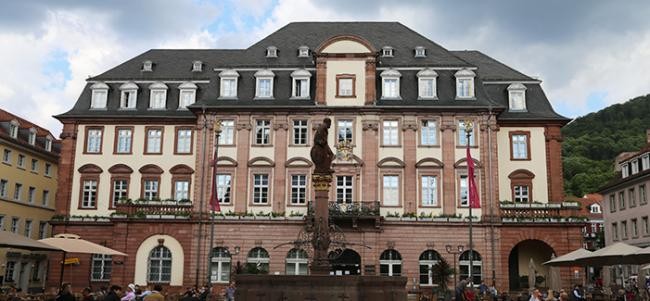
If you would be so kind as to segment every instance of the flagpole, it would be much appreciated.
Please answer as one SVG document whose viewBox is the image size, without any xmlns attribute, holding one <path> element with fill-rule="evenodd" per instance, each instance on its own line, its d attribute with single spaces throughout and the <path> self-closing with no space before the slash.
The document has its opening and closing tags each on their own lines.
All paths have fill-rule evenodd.
<svg viewBox="0 0 650 301">
<path fill-rule="evenodd" d="M 216 173 L 217 169 L 218 153 L 219 139 L 221 132 L 221 121 L 216 119 L 214 124 L 215 140 L 215 148 L 213 162 L 211 180 L 212 178 L 211 189 L 211 211 L 211 219 L 210 242 L 210 247 L 208 251 L 208 265 L 207 282 L 209 285 L 209 290 L 208 297 L 212 296 L 211 295 L 212 287 L 211 267 L 213 256 L 214 241 L 215 213 L 215 207 L 218 209 L 218 204 L 214 206 L 213 202 L 215 201 L 218 202 L 218 196 L 214 194 L 216 194 Z"/>
<path fill-rule="evenodd" d="M 473 251 L 473 227 L 472 208 L 473 207 L 472 200 L 472 184 L 474 181 L 469 177 L 473 177 L 473 171 L 470 175 L 470 164 L 474 163 L 469 161 L 473 159 L 470 158 L 470 137 L 473 129 L 473 125 L 471 121 L 466 121 L 464 122 L 466 137 L 466 147 L 467 155 L 466 159 L 468 167 L 468 176 L 467 181 L 468 193 L 467 193 L 469 209 L 469 268 L 468 275 L 469 283 L 473 288 Z"/>
</svg>

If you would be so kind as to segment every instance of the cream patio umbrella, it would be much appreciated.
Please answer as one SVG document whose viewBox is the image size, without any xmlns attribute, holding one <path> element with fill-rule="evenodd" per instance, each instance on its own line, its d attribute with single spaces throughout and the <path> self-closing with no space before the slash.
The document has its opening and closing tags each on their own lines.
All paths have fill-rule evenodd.
<svg viewBox="0 0 650 301">
<path fill-rule="evenodd" d="M 558 257 L 556 257 L 548 261 L 543 263 L 543 265 L 556 266 L 582 266 L 576 263 L 576 260 L 583 257 L 590 256 L 593 252 L 590 251 L 583 248 L 578 249 Z"/>
<path fill-rule="evenodd" d="M 642 249 L 638 247 L 630 245 L 620 242 L 619 242 L 598 250 L 586 256 L 581 257 L 575 260 L 576 265 L 585 266 L 587 265 L 592 266 L 605 266 L 622 264 L 626 264 L 624 259 L 627 256 L 634 254 Z"/>
<path fill-rule="evenodd" d="M 62 251 L 62 249 L 57 247 L 46 244 L 33 239 L 7 231 L 0 230 L 0 248 L 13 248 L 34 251 Z"/>
<path fill-rule="evenodd" d="M 53 237 L 39 240 L 41 243 L 58 248 L 63 251 L 63 258 L 61 262 L 60 285 L 61 286 L 63 282 L 63 277 L 66 255 L 68 253 L 98 254 L 106 255 L 129 256 L 126 254 L 101 245 L 82 239 L 78 235 L 72 234 L 58 234 Z"/>
<path fill-rule="evenodd" d="M 646 247 L 637 251 L 632 254 L 627 254 L 629 255 L 624 256 L 622 264 L 630 264 L 639 265 L 646 264 L 650 263 L 650 247 Z"/>
</svg>

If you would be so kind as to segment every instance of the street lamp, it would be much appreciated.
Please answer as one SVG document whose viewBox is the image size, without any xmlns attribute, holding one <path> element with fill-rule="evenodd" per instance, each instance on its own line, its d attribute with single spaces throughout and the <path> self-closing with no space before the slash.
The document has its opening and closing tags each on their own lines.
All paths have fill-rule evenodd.
<svg viewBox="0 0 650 301">
<path fill-rule="evenodd" d="M 468 175 L 467 180 L 467 198 L 469 210 L 469 266 L 468 276 L 469 282 L 473 287 L 473 274 L 472 276 L 473 268 L 473 253 L 474 251 L 473 246 L 472 217 L 472 208 L 471 191 L 470 182 L 474 180 L 469 177 L 474 175 Z M 466 138 L 467 156 L 466 160 L 469 170 L 469 164 L 473 164 L 473 162 L 470 162 L 469 154 L 470 144 L 470 138 L 473 130 L 474 124 L 470 121 L 467 120 L 463 122 Z"/>
<path fill-rule="evenodd" d="M 456 264 L 457 264 L 456 260 L 456 256 L 464 251 L 464 245 L 457 245 L 455 250 L 452 245 L 446 245 L 445 248 L 447 253 L 452 254 L 453 254 L 453 258 L 454 278 L 454 288 L 456 288 L 457 284 L 457 275 Z"/>
</svg>

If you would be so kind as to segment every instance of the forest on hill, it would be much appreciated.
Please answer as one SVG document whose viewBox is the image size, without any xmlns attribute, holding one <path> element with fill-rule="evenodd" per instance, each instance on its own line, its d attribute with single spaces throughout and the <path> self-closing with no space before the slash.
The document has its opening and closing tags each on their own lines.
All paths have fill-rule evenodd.
<svg viewBox="0 0 650 301">
<path fill-rule="evenodd" d="M 562 129 L 564 137 L 562 153 L 564 174 L 565 191 L 566 195 L 582 196 L 587 193 L 595 192 L 615 176 L 614 167 L 614 161 L 617 155 L 623 152 L 629 152 L 638 151 L 646 142 L 646 129 L 650 128 L 650 94 L 632 99 L 624 103 L 613 105 L 599 111 L 577 118 Z"/>
</svg>

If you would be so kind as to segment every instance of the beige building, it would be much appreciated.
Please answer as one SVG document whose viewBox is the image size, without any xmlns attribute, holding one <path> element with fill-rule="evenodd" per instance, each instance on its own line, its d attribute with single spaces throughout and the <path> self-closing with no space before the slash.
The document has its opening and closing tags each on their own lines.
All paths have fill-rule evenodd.
<svg viewBox="0 0 650 301">
<path fill-rule="evenodd" d="M 9 231 L 35 239 L 49 237 L 51 233 L 49 222 L 54 213 L 57 184 L 57 169 L 59 154 L 59 142 L 55 140 L 49 131 L 4 110 L 0 110 L 0 151 L 2 155 L 0 165 L 0 230 Z M 46 253 L 2 248 L 0 252 L 0 285 L 12 285 L 27 291 L 38 291 L 42 289 L 46 280 L 47 266 Z"/>
</svg>

